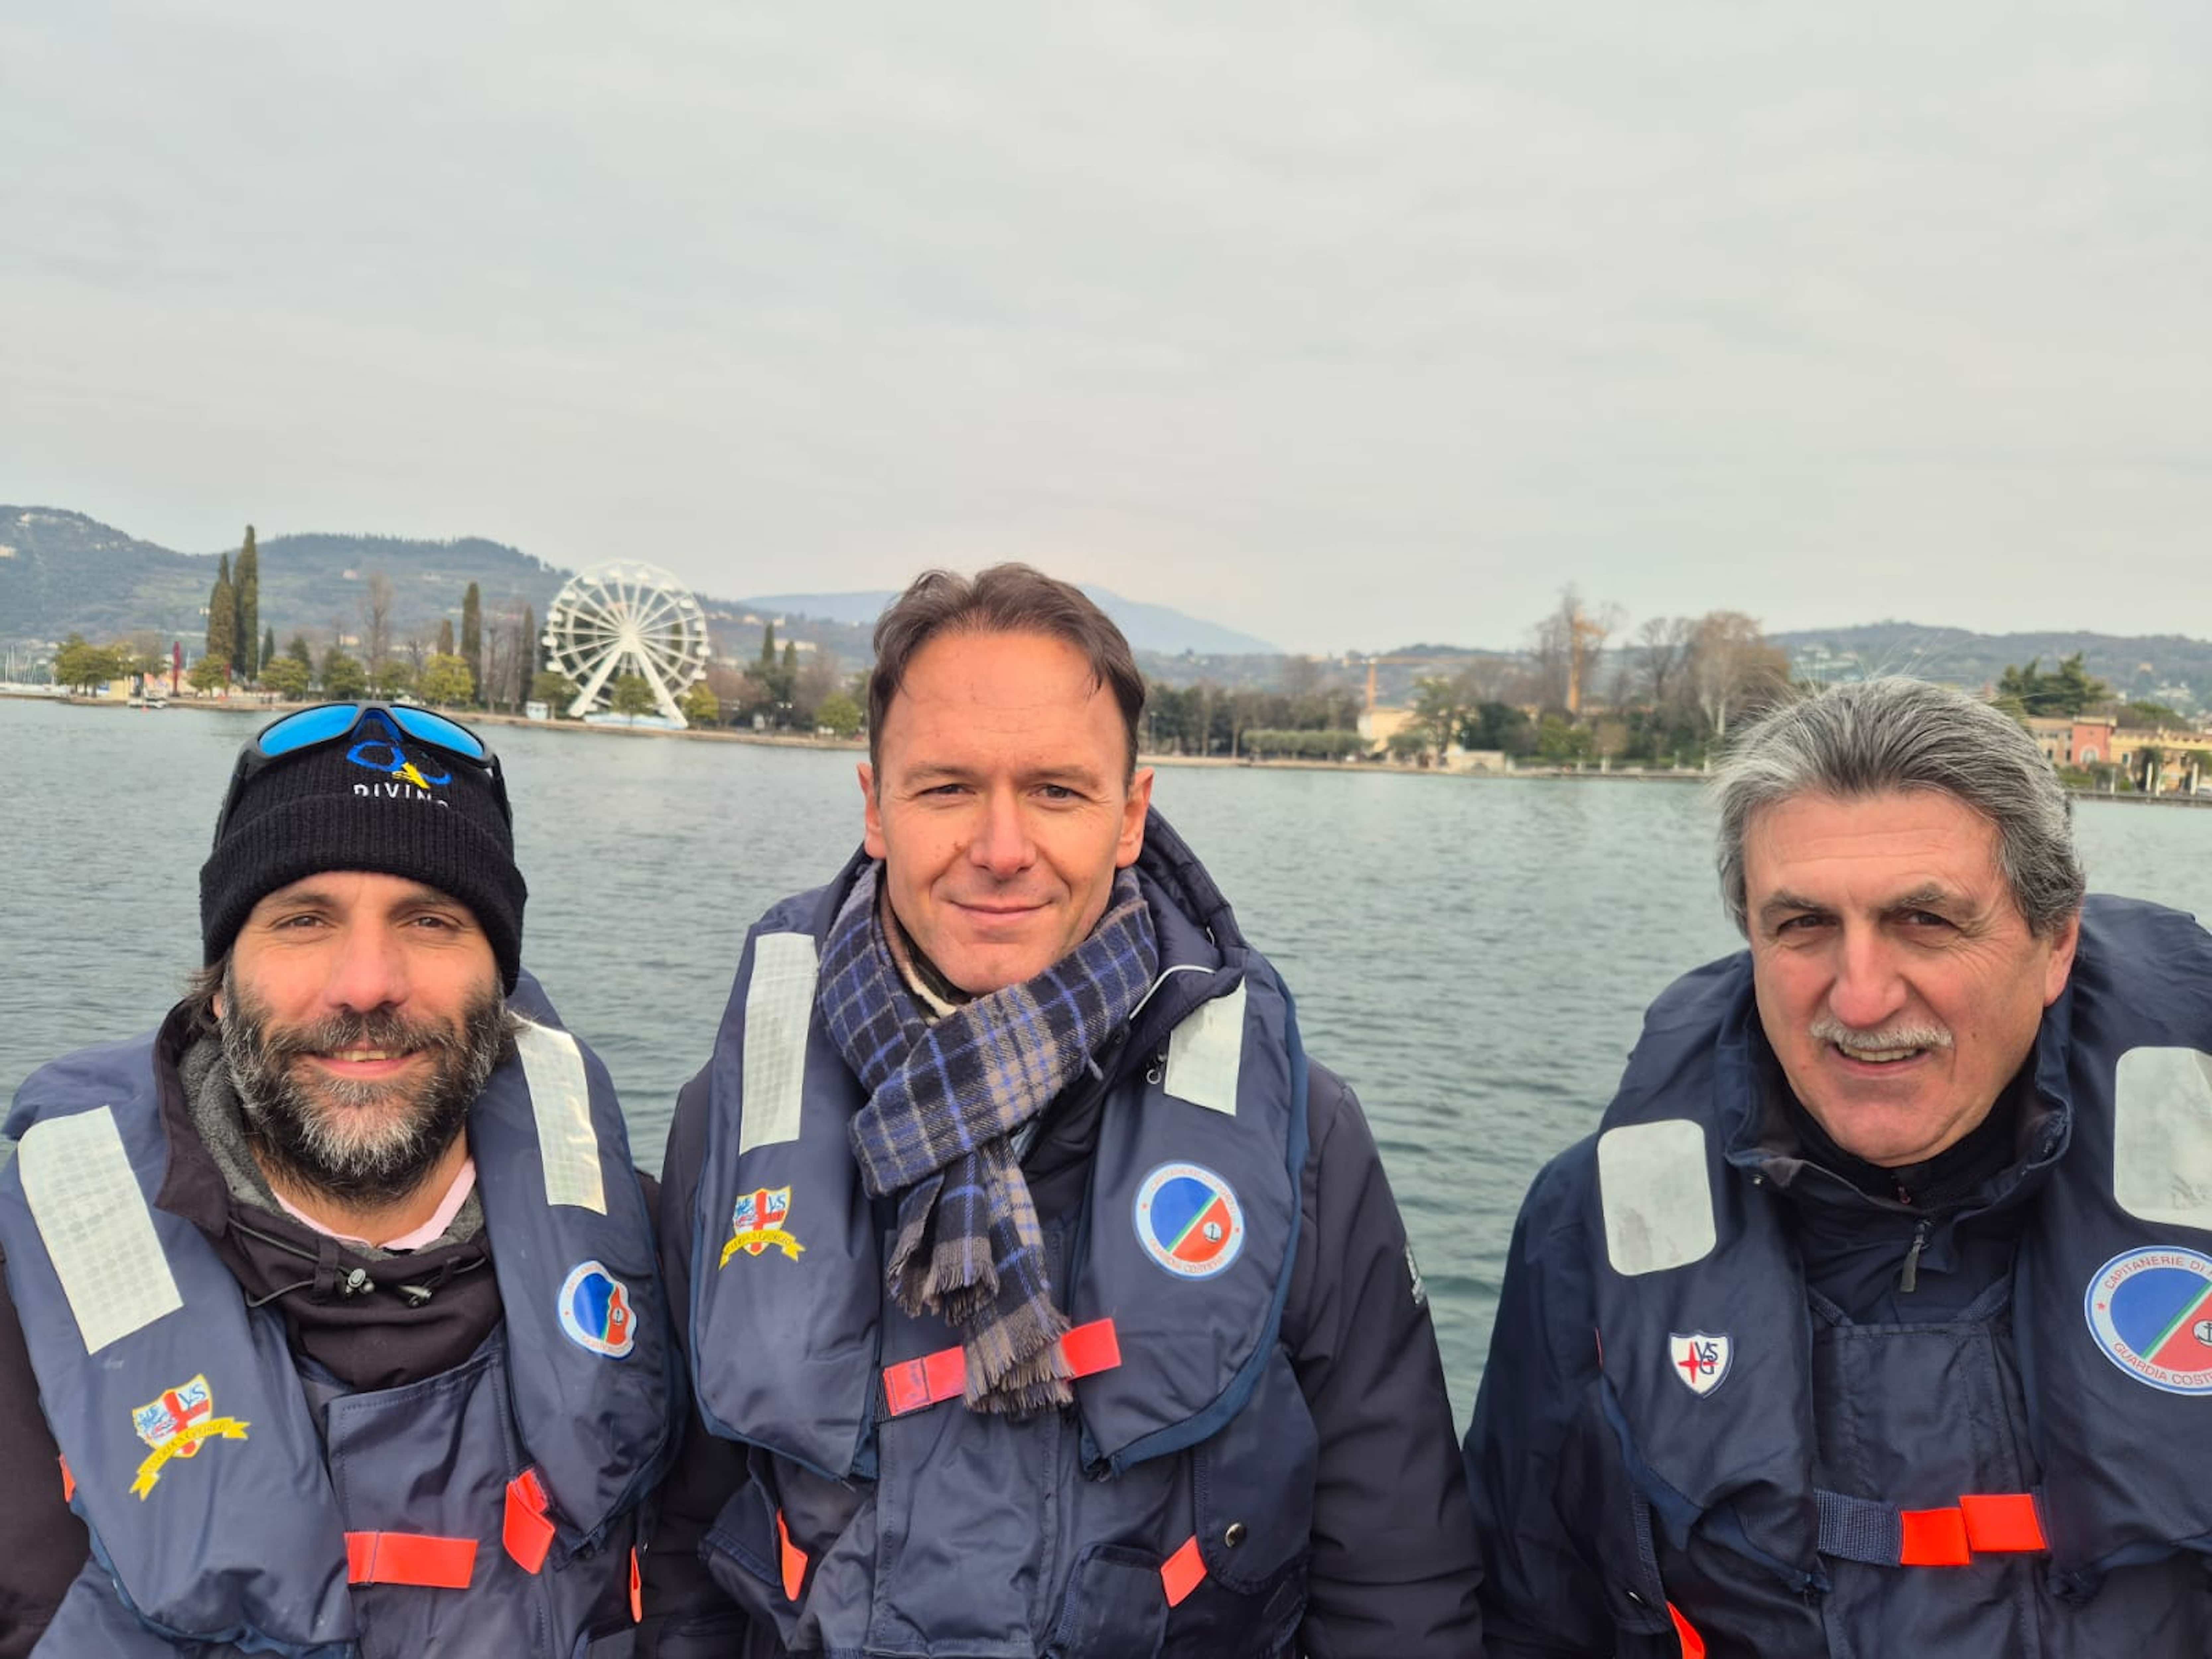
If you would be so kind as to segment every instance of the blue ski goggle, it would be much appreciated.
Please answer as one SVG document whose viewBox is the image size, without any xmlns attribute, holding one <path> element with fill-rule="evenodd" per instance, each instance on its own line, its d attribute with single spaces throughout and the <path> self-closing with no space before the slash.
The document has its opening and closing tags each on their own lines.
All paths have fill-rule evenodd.
<svg viewBox="0 0 2212 1659">
<path fill-rule="evenodd" d="M 500 763 L 487 744 L 469 727 L 430 710 L 410 705 L 359 701 L 315 705 L 285 714 L 266 726 L 240 750 L 219 813 L 215 838 L 219 842 L 246 783 L 270 764 L 301 753 L 352 739 L 367 725 L 370 740 L 392 738 L 409 741 L 474 768 L 487 776 L 502 817 L 512 826 L 512 815 Z"/>
</svg>

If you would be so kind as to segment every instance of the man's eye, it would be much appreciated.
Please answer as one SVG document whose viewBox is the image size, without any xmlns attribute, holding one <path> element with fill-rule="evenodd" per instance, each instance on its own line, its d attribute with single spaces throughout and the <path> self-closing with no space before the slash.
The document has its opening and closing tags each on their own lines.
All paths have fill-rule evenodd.
<svg viewBox="0 0 2212 1659">
<path fill-rule="evenodd" d="M 1924 910 L 1909 910 L 1901 914 L 1900 921 L 1910 927 L 1931 929 L 1947 929 L 1952 926 L 1948 919 L 1935 913 Z"/>
<path fill-rule="evenodd" d="M 1080 799 L 1077 791 L 1066 786 L 1057 784 L 1045 784 L 1039 786 L 1039 793 L 1046 800 L 1057 801 L 1072 801 Z"/>
<path fill-rule="evenodd" d="M 1827 917 L 1808 914 L 1790 916 L 1777 924 L 1775 930 L 1778 933 L 1808 933 L 1826 925 Z"/>
</svg>

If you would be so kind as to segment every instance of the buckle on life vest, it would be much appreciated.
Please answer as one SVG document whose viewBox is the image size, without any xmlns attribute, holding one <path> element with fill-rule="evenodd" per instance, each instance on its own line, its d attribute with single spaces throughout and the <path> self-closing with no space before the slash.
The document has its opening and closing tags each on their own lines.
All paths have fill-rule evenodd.
<svg viewBox="0 0 2212 1659">
<path fill-rule="evenodd" d="M 470 1586 L 477 1546 L 476 1539 L 390 1532 L 349 1532 L 345 1534 L 349 1583 L 465 1589 Z"/>
<path fill-rule="evenodd" d="M 882 1374 L 887 1410 L 895 1418 L 963 1395 L 965 1381 L 964 1349 L 957 1346 L 885 1367 Z M 1109 1316 L 1071 1328 L 1059 1340 L 1069 1377 L 1079 1378 L 1118 1367 L 1121 1361 L 1115 1323 Z"/>
<path fill-rule="evenodd" d="M 540 1572 L 555 1536 L 556 1526 L 546 1515 L 550 1503 L 541 1480 L 534 1468 L 527 1468 L 507 1483 L 501 1539 L 508 1554 L 525 1571 L 534 1575 Z"/>
</svg>

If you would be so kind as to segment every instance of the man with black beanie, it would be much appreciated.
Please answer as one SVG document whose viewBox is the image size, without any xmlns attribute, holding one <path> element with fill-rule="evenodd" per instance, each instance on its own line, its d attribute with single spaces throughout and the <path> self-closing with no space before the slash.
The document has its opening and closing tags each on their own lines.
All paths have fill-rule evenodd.
<svg viewBox="0 0 2212 1659">
<path fill-rule="evenodd" d="M 0 1179 L 0 1656 L 292 1652 L 392 1656 L 626 1653 L 635 1610 L 637 1511 L 667 1455 L 673 1369 L 644 1190 L 604 1066 L 562 1028 L 520 960 L 525 901 L 500 763 L 469 728 L 422 708 L 336 703 L 298 711 L 266 726 L 240 755 L 201 875 L 202 966 L 158 1032 L 55 1060 L 23 1084 L 4 1129 L 21 1146 Z"/>
</svg>

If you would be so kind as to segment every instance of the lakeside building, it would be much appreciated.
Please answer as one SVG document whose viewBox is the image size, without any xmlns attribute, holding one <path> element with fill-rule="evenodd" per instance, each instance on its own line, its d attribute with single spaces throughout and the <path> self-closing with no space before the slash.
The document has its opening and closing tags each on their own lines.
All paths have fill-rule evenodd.
<svg viewBox="0 0 2212 1659">
<path fill-rule="evenodd" d="M 2154 793 L 2198 793 L 2212 784 L 2212 731 L 2127 728 L 2108 719 L 2085 717 L 2031 717 L 2025 722 L 2031 735 L 2054 766 L 2083 769 L 2110 765 L 2133 777 L 2140 777 L 2146 751 L 2155 751 L 2158 759 L 2151 787 Z"/>
</svg>

